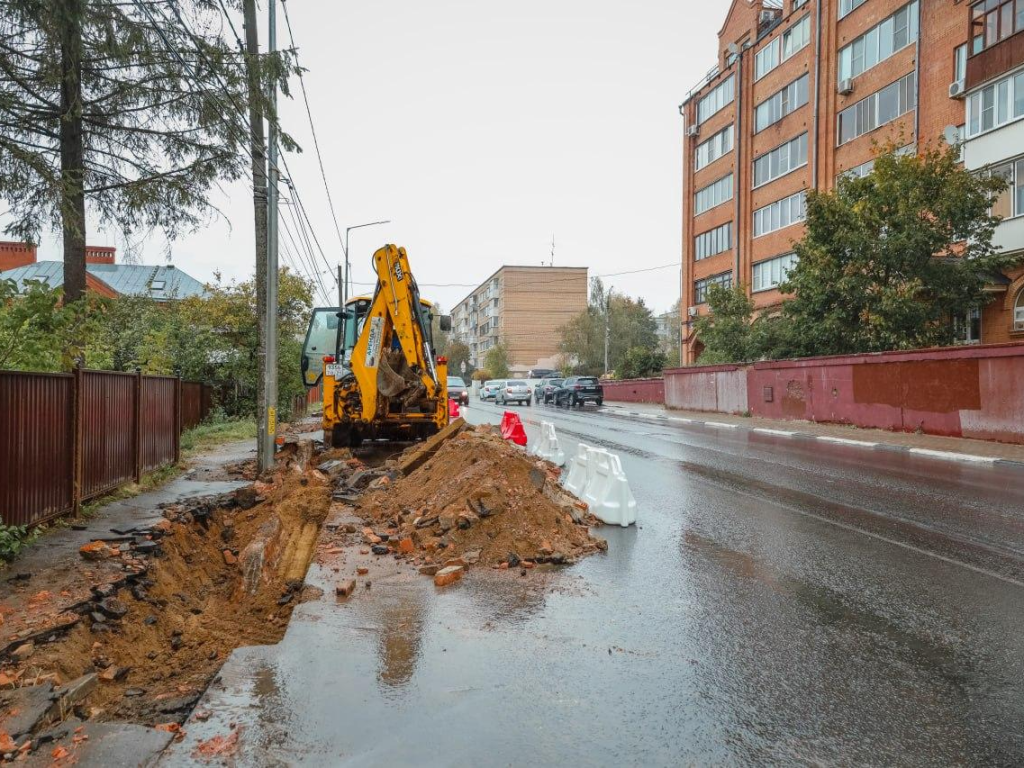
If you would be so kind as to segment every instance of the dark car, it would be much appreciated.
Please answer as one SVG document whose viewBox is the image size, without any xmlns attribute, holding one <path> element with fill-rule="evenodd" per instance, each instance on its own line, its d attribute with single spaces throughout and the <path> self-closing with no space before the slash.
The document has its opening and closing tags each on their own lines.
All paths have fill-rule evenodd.
<svg viewBox="0 0 1024 768">
<path fill-rule="evenodd" d="M 551 401 L 556 390 L 562 385 L 563 378 L 544 378 L 534 387 L 534 400 L 538 403 L 548 404 Z"/>
<path fill-rule="evenodd" d="M 447 379 L 448 397 L 455 400 L 460 404 L 469 406 L 469 391 L 463 379 L 459 377 L 449 376 Z"/>
<path fill-rule="evenodd" d="M 577 407 L 581 406 L 588 402 L 592 402 L 599 406 L 603 405 L 603 388 L 596 377 L 586 376 L 565 378 L 561 386 L 553 394 L 553 399 L 556 406 Z"/>
</svg>

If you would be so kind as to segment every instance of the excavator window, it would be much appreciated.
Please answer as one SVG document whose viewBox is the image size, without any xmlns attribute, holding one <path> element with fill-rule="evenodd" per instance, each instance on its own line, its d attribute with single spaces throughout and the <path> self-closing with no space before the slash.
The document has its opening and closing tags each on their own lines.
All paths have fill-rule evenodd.
<svg viewBox="0 0 1024 768">
<path fill-rule="evenodd" d="M 336 355 L 338 350 L 339 332 L 342 324 L 339 315 L 340 311 L 339 307 L 314 308 L 302 350 L 301 366 L 304 382 L 307 387 L 314 387 L 321 381 L 324 367 L 323 358 L 326 355 Z"/>
</svg>

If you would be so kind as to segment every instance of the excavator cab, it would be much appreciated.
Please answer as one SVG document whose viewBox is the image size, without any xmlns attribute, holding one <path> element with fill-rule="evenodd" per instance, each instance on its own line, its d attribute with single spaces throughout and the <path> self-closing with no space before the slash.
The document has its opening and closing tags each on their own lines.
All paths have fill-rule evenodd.
<svg viewBox="0 0 1024 768">
<path fill-rule="evenodd" d="M 301 371 L 306 388 L 313 388 L 321 382 L 324 371 L 324 356 L 337 356 L 343 321 L 339 307 L 321 307 L 313 310 L 302 350 L 301 361 Z"/>
</svg>

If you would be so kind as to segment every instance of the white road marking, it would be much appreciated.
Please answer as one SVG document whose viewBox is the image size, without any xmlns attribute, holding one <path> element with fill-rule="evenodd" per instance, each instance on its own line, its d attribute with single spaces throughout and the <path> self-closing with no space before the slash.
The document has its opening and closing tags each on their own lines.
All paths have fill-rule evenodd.
<svg viewBox="0 0 1024 768">
<path fill-rule="evenodd" d="M 988 457 L 951 452 L 919 448 L 910 448 L 909 453 L 947 460 L 994 464 L 998 459 L 995 457 Z"/>
<path fill-rule="evenodd" d="M 718 422 L 708 421 L 707 422 L 703 422 L 706 426 L 723 428 L 736 429 L 740 425 L 734 424 Z"/>
<path fill-rule="evenodd" d="M 684 418 L 680 417 L 669 417 L 669 420 L 680 423 L 686 423 L 688 424 L 693 423 L 693 419 Z"/>
<path fill-rule="evenodd" d="M 761 433 L 775 435 L 791 437 L 797 434 L 796 432 L 769 428 L 754 428 L 753 431 Z"/>
<path fill-rule="evenodd" d="M 830 436 L 817 436 L 817 440 L 846 445 L 849 445 L 863 447 L 869 447 L 873 448 L 878 446 L 879 444 L 875 442 L 870 442 Z"/>
</svg>

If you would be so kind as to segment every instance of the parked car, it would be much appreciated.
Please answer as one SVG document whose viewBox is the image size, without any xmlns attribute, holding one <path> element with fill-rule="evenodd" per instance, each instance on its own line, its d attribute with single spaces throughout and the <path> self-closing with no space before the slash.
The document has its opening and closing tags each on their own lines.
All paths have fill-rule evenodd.
<svg viewBox="0 0 1024 768">
<path fill-rule="evenodd" d="M 548 404 L 552 399 L 555 391 L 563 384 L 563 378 L 544 378 L 536 386 L 534 390 L 534 400 L 538 403 Z"/>
<path fill-rule="evenodd" d="M 581 376 L 566 378 L 558 389 L 553 393 L 553 399 L 556 406 L 577 407 L 581 406 L 588 402 L 592 402 L 599 406 L 603 405 L 603 389 L 597 377 Z"/>
<path fill-rule="evenodd" d="M 469 406 L 469 390 L 463 379 L 459 377 L 449 376 L 447 379 L 447 386 L 449 399 L 454 399 L 460 404 Z"/>
<path fill-rule="evenodd" d="M 504 382 L 504 386 L 498 389 L 495 400 L 496 404 L 503 405 L 513 402 L 524 403 L 530 406 L 532 399 L 532 395 L 529 386 L 525 380 L 508 380 Z"/>
<path fill-rule="evenodd" d="M 562 374 L 558 371 L 553 369 L 536 368 L 538 369 L 532 369 L 527 372 L 526 379 L 532 379 L 557 378 L 562 378 Z"/>
<path fill-rule="evenodd" d="M 484 401 L 489 400 L 494 400 L 499 389 L 505 386 L 505 380 L 489 380 L 484 383 L 480 390 L 479 398 Z"/>
</svg>

